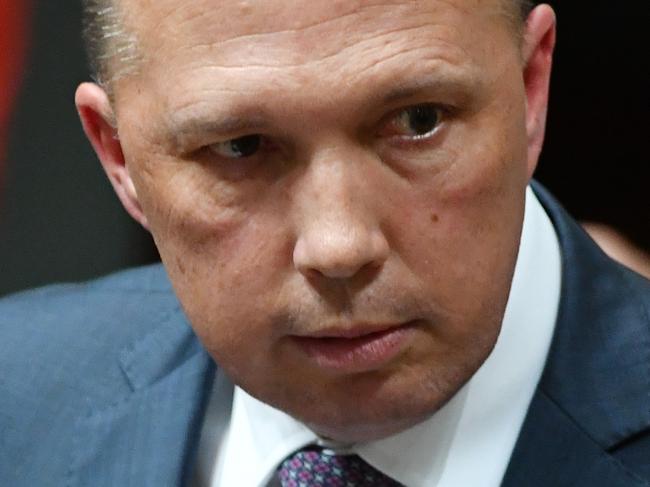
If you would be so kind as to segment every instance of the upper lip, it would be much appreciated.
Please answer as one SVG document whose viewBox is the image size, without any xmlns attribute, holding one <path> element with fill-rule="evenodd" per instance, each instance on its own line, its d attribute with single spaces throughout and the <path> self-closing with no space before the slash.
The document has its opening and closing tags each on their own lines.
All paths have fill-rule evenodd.
<svg viewBox="0 0 650 487">
<path fill-rule="evenodd" d="M 349 339 L 356 338 L 387 331 L 404 326 L 408 322 L 400 323 L 385 323 L 381 324 L 375 323 L 357 323 L 344 325 L 340 324 L 325 327 L 315 331 L 299 335 L 299 338 L 345 338 Z"/>
</svg>

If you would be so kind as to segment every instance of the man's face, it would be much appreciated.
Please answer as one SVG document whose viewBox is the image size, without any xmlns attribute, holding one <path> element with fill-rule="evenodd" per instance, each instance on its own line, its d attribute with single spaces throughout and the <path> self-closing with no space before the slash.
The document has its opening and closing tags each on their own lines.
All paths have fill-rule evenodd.
<svg viewBox="0 0 650 487">
<path fill-rule="evenodd" d="M 130 28 L 134 30 L 145 58 L 140 74 L 117 84 L 116 110 L 122 150 L 142 209 L 181 302 L 197 334 L 220 366 L 249 393 L 305 422 L 321 434 L 343 440 L 365 440 L 390 434 L 424 419 L 444 404 L 471 376 L 488 356 L 498 335 L 515 264 L 523 215 L 525 187 L 529 178 L 524 87 L 518 42 L 508 23 L 498 14 L 497 0 L 359 1 L 307 0 L 303 1 L 159 0 L 152 9 L 142 0 L 127 1 Z"/>
</svg>

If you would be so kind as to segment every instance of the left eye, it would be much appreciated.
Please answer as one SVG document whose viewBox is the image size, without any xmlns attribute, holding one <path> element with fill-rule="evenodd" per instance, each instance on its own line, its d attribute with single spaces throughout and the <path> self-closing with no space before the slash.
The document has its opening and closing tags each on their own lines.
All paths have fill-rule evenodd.
<svg viewBox="0 0 650 487">
<path fill-rule="evenodd" d="M 260 149 L 262 145 L 262 137 L 259 135 L 249 135 L 233 139 L 232 139 L 209 146 L 210 150 L 216 154 L 225 158 L 234 159 L 238 159 L 250 157 L 257 153 Z"/>
<path fill-rule="evenodd" d="M 439 125 L 442 119 L 442 109 L 434 105 L 419 105 L 407 108 L 398 113 L 396 117 L 390 122 L 390 131 L 395 135 L 417 139 L 423 139 L 433 134 Z"/>
</svg>

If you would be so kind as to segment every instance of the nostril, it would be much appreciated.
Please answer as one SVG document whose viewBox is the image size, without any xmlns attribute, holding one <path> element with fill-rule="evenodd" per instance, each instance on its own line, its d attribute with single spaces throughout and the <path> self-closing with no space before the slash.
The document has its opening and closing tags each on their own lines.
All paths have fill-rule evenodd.
<svg viewBox="0 0 650 487">
<path fill-rule="evenodd" d="M 331 264 L 326 266 L 322 266 L 320 269 L 316 269 L 319 273 L 330 279 L 348 279 L 356 275 L 365 265 L 359 265 L 352 263 L 338 262 L 340 263 Z"/>
</svg>

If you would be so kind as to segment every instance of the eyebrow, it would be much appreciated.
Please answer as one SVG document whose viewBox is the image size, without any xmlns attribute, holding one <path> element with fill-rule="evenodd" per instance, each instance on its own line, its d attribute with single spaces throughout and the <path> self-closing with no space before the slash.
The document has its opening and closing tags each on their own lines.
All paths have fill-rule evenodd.
<svg viewBox="0 0 650 487">
<path fill-rule="evenodd" d="M 170 140 L 174 147 L 179 148 L 185 147 L 195 139 L 209 135 L 219 135 L 223 136 L 259 132 L 267 127 L 267 118 L 261 113 L 257 113 L 250 116 L 228 115 L 224 117 L 219 117 L 218 112 L 206 112 L 199 113 L 187 117 L 172 115 L 166 122 L 164 129 L 167 140 Z"/>
<path fill-rule="evenodd" d="M 217 137 L 233 137 L 246 134 L 263 132 L 269 128 L 269 121 L 273 119 L 262 106 L 248 107 L 246 110 L 229 113 L 222 108 L 210 109 L 203 108 L 186 116 L 187 108 L 181 112 L 174 112 L 166 121 L 163 128 L 165 139 L 169 141 L 176 150 L 183 150 L 196 141 L 201 141 L 208 136 Z M 417 75 L 405 79 L 399 76 L 381 84 L 389 86 L 388 90 L 381 88 L 374 90 L 362 103 L 367 104 L 379 104 L 383 106 L 410 99 L 427 92 L 443 91 L 454 92 L 466 98 L 481 84 L 477 76 L 468 75 L 466 70 L 442 73 L 434 68 L 430 73 Z"/>
<path fill-rule="evenodd" d="M 477 90 L 480 84 L 479 77 L 473 76 L 471 72 L 464 70 L 461 72 L 448 72 L 442 73 L 439 71 L 426 75 L 420 75 L 404 81 L 397 82 L 383 97 L 374 99 L 379 99 L 386 105 L 395 103 L 401 100 L 412 98 L 424 92 L 439 91 L 455 91 L 462 92 L 466 97 Z"/>
</svg>

